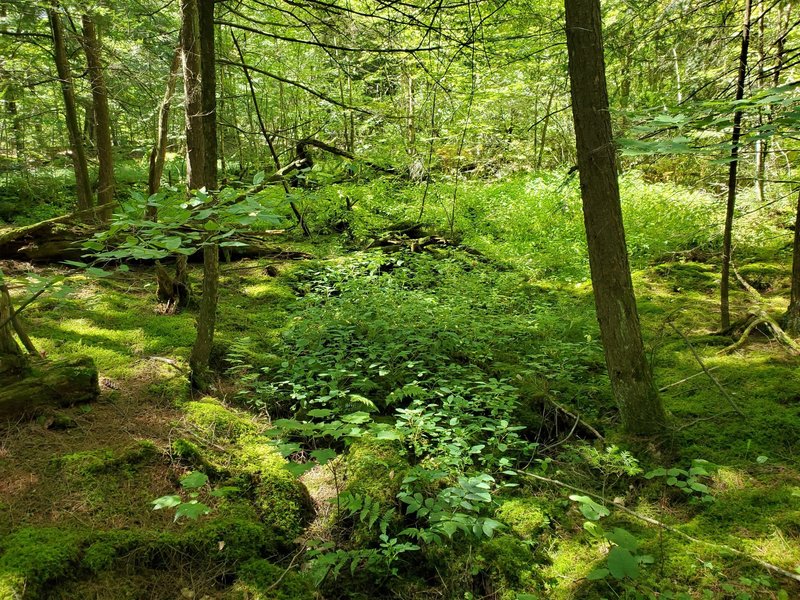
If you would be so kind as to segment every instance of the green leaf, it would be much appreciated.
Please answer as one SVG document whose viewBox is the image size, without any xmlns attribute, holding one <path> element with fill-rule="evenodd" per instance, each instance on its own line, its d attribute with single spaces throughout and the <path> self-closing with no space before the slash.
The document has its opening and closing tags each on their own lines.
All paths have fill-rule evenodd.
<svg viewBox="0 0 800 600">
<path fill-rule="evenodd" d="M 579 508 L 582 514 L 588 519 L 592 521 L 596 521 L 605 516 L 609 515 L 610 511 L 605 507 L 596 503 L 592 499 L 587 496 L 571 495 L 569 498 L 574 501 L 579 503 Z"/>
<path fill-rule="evenodd" d="M 618 546 L 631 552 L 635 552 L 638 548 L 640 544 L 636 537 L 626 530 L 622 528 L 615 528 L 612 532 L 607 535 L 607 539 Z"/>
<path fill-rule="evenodd" d="M 616 545 L 609 553 L 607 562 L 609 571 L 616 579 L 620 580 L 626 577 L 633 579 L 638 578 L 639 570 L 638 562 L 629 550 Z"/>
<path fill-rule="evenodd" d="M 171 251 L 177 250 L 182 244 L 182 238 L 178 236 L 171 236 L 165 238 L 161 241 L 161 245 L 167 249 Z"/>
<path fill-rule="evenodd" d="M 318 418 L 324 418 L 334 414 L 334 411 L 327 409 L 313 409 L 307 412 L 308 416 Z"/>
<path fill-rule="evenodd" d="M 181 497 L 174 495 L 166 495 L 168 496 L 163 496 L 151 502 L 154 506 L 154 510 L 158 510 L 166 508 L 171 508 L 177 506 L 181 503 Z"/>
<path fill-rule="evenodd" d="M 183 503 L 178 506 L 175 516 L 174 521 L 177 521 L 183 517 L 193 520 L 195 520 L 201 516 L 211 513 L 211 508 L 202 503 L 196 501 L 192 501 L 187 503 Z"/>
<path fill-rule="evenodd" d="M 498 528 L 502 527 L 502 524 L 492 519 L 486 518 L 482 524 L 482 530 L 485 536 L 490 538 L 493 537 L 494 531 Z"/>
<path fill-rule="evenodd" d="M 287 470 L 297 477 L 301 476 L 306 472 L 314 468 L 315 464 L 314 462 L 298 463 L 290 462 L 286 464 Z"/>
<path fill-rule="evenodd" d="M 655 477 L 661 477 L 665 475 L 666 475 L 666 469 L 662 468 L 657 468 L 657 469 L 650 471 L 643 476 L 647 479 L 651 479 Z"/>
<path fill-rule="evenodd" d="M 600 568 L 592 571 L 587 575 L 587 580 L 594 581 L 605 579 L 608 575 L 610 571 L 604 568 Z"/>
<path fill-rule="evenodd" d="M 256 173 L 253 178 L 253 186 L 257 186 L 259 185 L 264 181 L 265 177 L 265 173 L 263 170 Z"/>
<path fill-rule="evenodd" d="M 316 460 L 321 465 L 323 465 L 335 458 L 336 458 L 337 454 L 334 450 L 327 448 L 329 449 L 321 449 L 310 452 L 310 456 Z"/>
<path fill-rule="evenodd" d="M 181 486 L 186 489 L 196 489 L 202 487 L 208 482 L 208 476 L 201 472 L 197 471 L 194 471 L 181 479 L 180 482 Z"/>
<path fill-rule="evenodd" d="M 767 462 L 768 461 L 768 457 L 763 455 L 761 455 L 756 458 L 756 462 L 759 464 L 763 464 Z"/>
</svg>

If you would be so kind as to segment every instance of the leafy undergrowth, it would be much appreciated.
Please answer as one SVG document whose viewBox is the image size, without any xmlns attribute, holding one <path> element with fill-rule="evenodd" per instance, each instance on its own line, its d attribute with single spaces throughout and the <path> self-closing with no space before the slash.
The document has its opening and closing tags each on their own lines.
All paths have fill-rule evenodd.
<svg viewBox="0 0 800 600">
<path fill-rule="evenodd" d="M 714 212 L 699 193 L 670 212 L 664 209 L 681 190 L 650 187 L 632 175 L 622 185 L 628 196 L 650 190 L 627 214 L 643 330 L 674 429 L 654 446 L 628 445 L 619 433 L 595 323 L 574 191 L 558 177 L 474 186 L 457 212 L 466 248 L 452 245 L 421 253 L 354 250 L 354 239 L 373 237 L 375 228 L 419 210 L 402 197 L 386 215 L 372 210 L 373 188 L 358 190 L 349 237 L 319 237 L 302 248 L 326 259 L 288 263 L 260 260 L 224 264 L 214 365 L 220 376 L 211 397 L 191 397 L 184 381 L 193 334 L 193 309 L 169 317 L 157 311 L 152 271 L 141 267 L 100 280 L 69 276 L 75 291 L 68 299 L 42 299 L 24 312 L 36 345 L 52 357 L 89 354 L 102 372 L 101 401 L 6 426 L 0 434 L 0 597 L 97 598 L 496 598 L 792 598 L 800 587 L 745 556 L 761 559 L 794 573 L 800 565 L 800 472 L 797 467 L 800 384 L 795 355 L 759 333 L 734 354 L 718 353 L 732 340 L 713 335 L 717 315 Z M 789 254 L 757 250 L 769 226 L 759 223 L 740 231 L 739 272 L 762 292 L 766 308 L 778 316 L 787 298 Z M 699 542 L 645 523 L 614 507 L 616 503 L 677 528 Z M 742 412 L 702 373 L 686 341 L 667 324 L 681 331 Z M 342 215 L 321 200 L 310 222 L 320 228 Z M 433 232 L 447 231 L 440 200 L 430 205 Z M 750 301 L 744 292 L 734 292 L 733 312 L 743 315 Z M 26 266 L 10 265 L 3 272 L 21 281 Z M 533 476 L 562 481 L 585 492 L 565 489 Z"/>
</svg>

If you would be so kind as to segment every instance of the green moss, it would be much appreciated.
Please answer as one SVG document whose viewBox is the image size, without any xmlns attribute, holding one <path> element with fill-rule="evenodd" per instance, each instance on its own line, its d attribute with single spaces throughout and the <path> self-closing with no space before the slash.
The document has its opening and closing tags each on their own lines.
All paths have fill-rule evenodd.
<svg viewBox="0 0 800 600">
<path fill-rule="evenodd" d="M 187 402 L 183 407 L 185 411 L 187 421 L 198 428 L 205 434 L 212 438 L 218 437 L 234 441 L 243 435 L 255 433 L 258 429 L 255 423 L 244 413 L 227 407 L 217 400 L 206 396 L 200 401 Z"/>
<path fill-rule="evenodd" d="M 514 536 L 510 535 L 499 535 L 482 544 L 477 551 L 476 566 L 486 573 L 490 577 L 493 587 L 504 597 L 516 598 L 515 592 L 531 593 L 541 589 L 541 583 L 537 576 L 536 560 L 528 545 Z"/>
<path fill-rule="evenodd" d="M 531 540 L 540 532 L 549 525 L 549 519 L 545 509 L 545 503 L 535 498 L 513 498 L 502 503 L 496 512 L 497 518 L 508 526 L 516 535 L 525 540 Z"/>
<path fill-rule="evenodd" d="M 131 468 L 149 462 L 159 454 L 159 450 L 151 441 L 141 440 L 132 446 L 117 452 L 106 449 L 79 452 L 68 454 L 52 459 L 51 465 L 69 475 L 84 477 L 96 474 Z"/>
<path fill-rule="evenodd" d="M 216 458 L 213 452 L 205 450 L 201 446 L 194 442 L 185 438 L 178 438 L 172 442 L 172 451 L 173 455 L 181 460 L 181 462 L 193 468 L 200 469 L 210 476 L 215 477 L 220 476 L 228 471 Z"/>
<path fill-rule="evenodd" d="M 267 439 L 257 436 L 249 436 L 240 440 L 240 446 L 235 457 L 235 466 L 241 472 L 251 477 L 254 482 L 255 503 L 265 522 L 290 539 L 298 535 L 311 518 L 314 512 L 313 503 L 305 487 L 286 468 L 286 461 Z"/>
<path fill-rule="evenodd" d="M 64 577 L 69 574 L 79 557 L 81 537 L 74 532 L 55 528 L 23 528 L 0 541 L 0 600 L 10 600 L 20 598 L 24 596 L 35 597 L 48 582 Z"/>
<path fill-rule="evenodd" d="M 312 600 L 317 597 L 314 584 L 307 575 L 277 566 L 265 560 L 252 560 L 243 564 L 237 573 L 238 579 L 232 590 L 227 597 L 231 599 L 264 600 Z"/>
<path fill-rule="evenodd" d="M 396 496 L 399 491 L 403 478 L 409 467 L 405 449 L 400 442 L 391 440 L 378 440 L 368 435 L 355 440 L 345 458 L 347 481 L 345 491 L 354 494 L 369 496 L 388 508 L 396 503 Z"/>
</svg>

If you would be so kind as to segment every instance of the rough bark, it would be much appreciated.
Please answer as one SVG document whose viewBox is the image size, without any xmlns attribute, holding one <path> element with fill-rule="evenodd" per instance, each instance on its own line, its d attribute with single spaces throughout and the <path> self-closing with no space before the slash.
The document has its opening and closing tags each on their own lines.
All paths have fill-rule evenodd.
<svg viewBox="0 0 800 600">
<path fill-rule="evenodd" d="M 92 358 L 87 357 L 79 357 L 53 362 L 37 361 L 33 362 L 29 373 L 21 379 L 11 380 L 0 388 L 0 421 L 32 415 L 47 407 L 62 407 L 96 400 L 99 396 L 98 374 Z"/>
<path fill-rule="evenodd" d="M 60 16 L 56 8 L 48 8 L 47 12 L 50 24 L 53 42 L 55 61 L 65 107 L 65 119 L 69 137 L 71 155 L 76 178 L 76 191 L 79 210 L 89 209 L 93 204 L 92 195 L 85 152 L 78 120 L 72 78 L 70 72 L 62 25 Z"/>
<path fill-rule="evenodd" d="M 89 78 L 92 90 L 94 130 L 94 136 L 99 166 L 98 173 L 97 204 L 100 218 L 105 221 L 110 219 L 113 207 L 115 189 L 113 157 L 107 87 L 105 83 L 104 70 L 101 58 L 101 49 L 93 20 L 90 16 L 84 14 L 82 18 L 83 36 L 83 45 L 87 60 Z"/>
<path fill-rule="evenodd" d="M 149 157 L 148 192 L 149 197 L 159 192 L 164 167 L 168 142 L 168 137 L 170 106 L 175 89 L 181 62 L 181 50 L 179 46 L 174 53 L 167 81 L 166 90 L 159 109 L 158 123 L 156 140 Z M 153 221 L 157 221 L 157 207 L 147 205 L 145 212 L 145 218 Z"/>
<path fill-rule="evenodd" d="M 741 135 L 742 111 L 737 109 L 734 114 L 733 127 L 732 131 L 725 220 L 723 236 L 723 248 L 720 298 L 721 320 L 721 328 L 725 330 L 730 324 L 730 309 L 729 300 L 730 270 L 732 246 L 732 231 L 737 191 L 737 175 L 739 159 L 739 144 Z M 750 35 L 751 15 L 751 0 L 744 0 L 744 15 L 735 100 L 739 101 L 743 98 L 746 78 Z"/>
<path fill-rule="evenodd" d="M 575 126 L 579 169 L 589 256 L 595 303 L 610 380 L 625 430 L 632 435 L 654 435 L 664 430 L 666 419 L 645 355 L 631 278 L 624 233 L 606 84 L 599 0 L 565 0 L 566 19 L 573 118 Z"/>
</svg>

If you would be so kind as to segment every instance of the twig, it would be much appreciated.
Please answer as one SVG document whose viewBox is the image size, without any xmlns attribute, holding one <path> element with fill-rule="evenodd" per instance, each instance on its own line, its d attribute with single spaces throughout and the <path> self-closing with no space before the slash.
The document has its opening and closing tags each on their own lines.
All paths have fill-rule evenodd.
<svg viewBox="0 0 800 600">
<path fill-rule="evenodd" d="M 551 398 L 545 396 L 545 400 L 567 415 L 575 419 L 576 419 L 576 423 L 581 423 L 584 427 L 590 431 L 601 441 L 605 441 L 604 436 L 588 423 L 582 419 L 581 419 L 579 415 L 573 413 L 568 410 L 563 406 Z M 574 432 L 575 427 L 573 427 Z"/>
<path fill-rule="evenodd" d="M 692 542 L 718 548 L 755 562 L 765 568 L 800 583 L 800 574 L 796 574 L 725 544 L 696 538 L 659 520 L 643 515 L 626 507 L 620 503 L 611 503 L 613 507 L 626 513 L 642 521 L 671 532 L 683 538 Z M 524 471 L 518 470 L 519 474 L 591 497 L 605 503 L 605 499 L 599 495 L 563 482 Z"/>
<path fill-rule="evenodd" d="M 692 379 L 701 375 L 705 373 L 705 371 L 701 371 L 699 372 L 674 382 L 663 387 L 658 390 L 659 392 L 663 392 L 672 387 L 676 386 Z M 718 368 L 718 366 L 715 366 L 708 369 L 709 372 L 714 370 Z"/>
<path fill-rule="evenodd" d="M 684 340 L 698 363 L 706 374 L 716 386 L 738 414 L 744 417 L 745 415 L 733 398 L 722 385 L 719 381 L 710 371 L 706 366 L 686 335 L 676 328 L 673 323 L 669 323 L 670 327 Z"/>
</svg>

